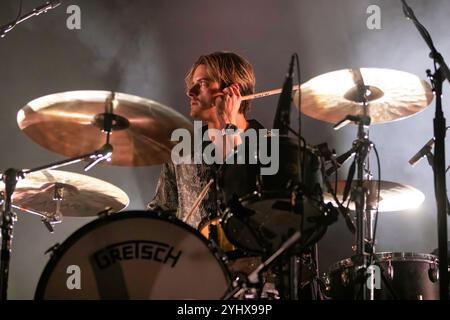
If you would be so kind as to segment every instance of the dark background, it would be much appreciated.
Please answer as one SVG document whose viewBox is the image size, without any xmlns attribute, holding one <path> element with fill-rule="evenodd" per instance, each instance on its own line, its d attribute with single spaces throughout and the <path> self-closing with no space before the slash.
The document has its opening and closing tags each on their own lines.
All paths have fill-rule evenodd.
<svg viewBox="0 0 450 320">
<path fill-rule="evenodd" d="M 155 100 L 188 116 L 189 107 L 184 92 L 184 76 L 198 55 L 219 50 L 235 51 L 252 61 L 257 79 L 257 92 L 281 87 L 291 54 L 296 52 L 300 55 L 302 82 L 329 71 L 353 67 L 389 68 L 409 72 L 425 78 L 425 70 L 432 67 L 428 49 L 412 23 L 404 18 L 400 1 L 335 0 L 297 0 L 191 1 L 97 0 L 93 1 L 65 1 L 56 9 L 20 24 L 0 42 L 0 144 L 1 148 L 0 169 L 33 167 L 64 159 L 34 143 L 19 129 L 16 119 L 17 112 L 33 99 L 52 93 L 76 90 L 114 90 Z M 378 234 L 378 251 L 407 251 L 429 254 L 437 245 L 436 216 L 431 170 L 424 160 L 413 168 L 406 162 L 432 135 L 433 104 L 422 112 L 404 120 L 371 127 L 371 138 L 380 153 L 383 179 L 411 185 L 422 191 L 427 198 L 420 208 L 409 211 L 380 214 Z M 92 218 L 65 218 L 53 234 L 48 233 L 37 216 L 19 213 L 15 227 L 9 287 L 9 299 L 31 299 L 47 259 L 43 252 L 57 242 L 61 242 Z M 142 210 L 153 195 L 160 166 L 136 168 L 98 166 L 87 174 L 112 183 L 126 192 L 131 199 L 128 209 Z M 417 16 L 429 30 L 439 51 L 449 60 L 450 4 L 445 0 L 409 0 Z M 327 143 L 341 153 L 349 149 L 356 134 L 356 128 L 350 125 L 336 133 L 329 124 L 303 116 L 303 133 L 309 144 Z M 332 225 L 320 243 L 320 271 L 325 273 L 331 264 L 351 255 L 352 238 L 341 218 L 338 223 Z M 255 100 L 250 116 L 259 120 L 267 127 L 272 127 L 278 96 Z M 16 17 L 19 1 L 3 0 L 0 4 L 0 24 L 5 24 Z M 66 26 L 67 6 L 77 4 L 81 10 L 81 30 L 69 30 Z M 365 24 L 370 15 L 365 11 L 371 3 L 381 7 L 381 30 L 369 30 Z M 44 2 L 37 0 L 23 0 L 23 14 Z M 448 112 L 448 84 L 444 88 L 444 110 Z M 82 164 L 62 169 L 82 173 Z M 296 123 L 297 113 L 294 109 L 291 120 Z M 345 177 L 345 167 L 340 174 Z"/>
</svg>

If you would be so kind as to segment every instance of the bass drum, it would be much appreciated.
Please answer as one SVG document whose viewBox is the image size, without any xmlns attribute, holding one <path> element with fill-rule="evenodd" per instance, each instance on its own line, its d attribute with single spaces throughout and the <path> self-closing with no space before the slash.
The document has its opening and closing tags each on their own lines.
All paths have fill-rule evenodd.
<svg viewBox="0 0 450 320">
<path fill-rule="evenodd" d="M 374 296 L 375 300 L 390 300 L 394 299 L 405 300 L 439 300 L 438 263 L 437 257 L 433 255 L 427 254 L 396 252 L 375 253 L 375 258 L 381 272 L 383 273 L 384 277 L 379 276 L 379 286 L 377 289 L 377 269 L 373 268 L 375 277 L 374 288 Z M 361 299 L 361 287 L 360 283 L 367 279 L 360 276 L 355 268 L 354 259 L 349 258 L 341 261 L 333 265 L 330 269 L 327 280 L 328 294 L 332 299 L 345 300 Z M 357 279 L 363 279 L 359 282 Z"/>
<path fill-rule="evenodd" d="M 228 271 L 221 259 L 219 253 L 199 232 L 168 214 L 144 211 L 123 212 L 100 218 L 88 224 L 77 231 L 58 247 L 46 266 L 39 281 L 35 296 L 36 299 L 201 299 L 220 299 L 225 295 L 230 283 Z"/>
<path fill-rule="evenodd" d="M 311 147 L 303 147 L 299 149 L 297 140 L 289 137 L 279 137 L 279 171 L 273 175 L 259 175 L 257 179 L 257 189 L 252 193 L 238 199 L 231 200 L 222 220 L 224 230 L 231 243 L 238 247 L 254 253 L 263 254 L 270 253 L 278 249 L 289 236 L 297 230 L 302 230 L 304 235 L 308 235 L 317 230 L 319 218 L 323 213 L 321 164 L 319 158 Z M 298 188 L 302 197 L 302 208 L 298 210 L 304 214 L 295 213 L 295 188 Z M 299 177 L 299 172 L 303 172 L 303 182 Z M 299 167 L 299 153 L 301 165 Z"/>
</svg>

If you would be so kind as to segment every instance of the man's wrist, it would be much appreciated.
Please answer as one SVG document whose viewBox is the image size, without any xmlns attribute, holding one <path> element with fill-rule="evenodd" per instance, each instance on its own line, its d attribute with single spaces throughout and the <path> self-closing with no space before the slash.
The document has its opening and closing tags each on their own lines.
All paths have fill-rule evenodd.
<svg viewBox="0 0 450 320">
<path fill-rule="evenodd" d="M 222 135 L 226 135 L 239 133 L 238 132 L 238 127 L 235 125 L 231 123 L 227 123 L 222 130 Z"/>
</svg>

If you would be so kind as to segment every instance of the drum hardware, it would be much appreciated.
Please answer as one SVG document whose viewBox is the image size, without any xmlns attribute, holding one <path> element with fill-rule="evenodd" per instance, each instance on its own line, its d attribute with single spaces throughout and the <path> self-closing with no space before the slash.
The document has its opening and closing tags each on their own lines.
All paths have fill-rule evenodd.
<svg viewBox="0 0 450 320">
<path fill-rule="evenodd" d="M 300 231 L 296 231 L 286 242 L 282 244 L 280 248 L 275 252 L 267 259 L 260 264 L 251 274 L 247 276 L 242 274 L 238 275 L 233 279 L 232 284 L 227 293 L 223 299 L 228 300 L 238 296 L 242 294 L 248 287 L 260 283 L 260 273 L 267 267 L 271 264 L 279 257 L 288 249 L 293 245 L 299 241 L 301 237 Z"/>
<path fill-rule="evenodd" d="M 298 158 L 299 148 L 295 138 L 279 136 L 280 152 L 280 163 L 284 164 L 275 175 L 259 175 L 257 179 L 256 188 L 253 192 L 238 198 L 232 198 L 223 214 L 224 229 L 229 240 L 236 246 L 257 254 L 267 255 L 275 251 L 287 238 L 291 234 L 291 230 L 299 229 L 303 218 L 305 235 L 316 227 L 319 217 L 323 215 L 323 208 L 320 172 L 320 161 L 312 147 L 300 147 L 300 152 L 302 160 L 302 165 L 298 166 Z M 304 168 L 305 173 L 303 183 L 299 176 Z"/>
<path fill-rule="evenodd" d="M 277 108 L 273 126 L 275 130 L 279 130 L 279 135 L 274 135 L 272 130 L 272 138 L 280 139 L 280 163 L 284 164 L 275 176 L 260 176 L 257 182 L 258 189 L 251 194 L 243 197 L 230 206 L 225 214 L 226 228 L 229 240 L 239 247 L 265 255 L 279 249 L 274 254 L 282 250 L 292 237 L 286 240 L 288 236 L 297 233 L 302 238 L 297 248 L 286 254 L 289 268 L 289 283 L 282 295 L 296 301 L 299 297 L 298 287 L 299 281 L 298 262 L 305 247 L 312 244 L 323 236 L 327 226 L 336 220 L 336 215 L 331 214 L 334 208 L 327 208 L 323 205 L 320 181 L 314 174 L 319 172 L 320 163 L 316 163 L 317 157 L 308 148 L 301 134 L 290 127 L 290 114 L 293 86 L 293 72 L 295 59 L 299 57 L 295 54 L 291 56 L 287 74 L 283 86 Z M 228 297 L 232 297 L 234 293 L 242 291 L 237 287 L 246 287 L 248 280 L 235 281 L 235 288 L 230 291 Z M 294 133 L 295 139 L 287 137 L 289 131 Z M 255 277 L 254 273 L 250 275 L 250 282 L 255 282 L 251 277 Z"/>
<path fill-rule="evenodd" d="M 367 157 L 373 144 L 369 139 L 369 128 L 371 121 L 369 114 L 369 99 L 372 101 L 382 96 L 380 93 L 372 95 L 366 84 L 360 69 L 353 69 L 351 75 L 355 86 L 350 89 L 353 93 L 350 100 L 358 104 L 361 112 L 357 115 L 347 115 L 333 127 L 337 130 L 353 121 L 358 125 L 357 138 L 354 143 L 355 149 L 355 158 L 348 172 L 348 176 L 344 190 L 343 201 L 345 202 L 350 190 L 350 184 L 354 177 L 355 169 L 357 177 L 356 186 L 352 191 L 352 197 L 355 203 L 356 227 L 356 241 L 355 246 L 359 264 L 357 267 L 365 272 L 369 265 L 368 256 L 374 252 L 374 244 L 371 231 L 372 227 L 371 210 L 370 204 L 367 201 L 368 190 L 364 188 L 363 181 L 371 176 L 366 177 L 366 173 Z M 366 282 L 362 282 L 362 299 L 366 301 L 367 297 Z M 370 298 L 373 298 L 373 286 L 370 287 Z M 370 251 L 367 251 L 366 243 L 371 246 Z M 344 95 L 347 100 L 349 98 L 348 91 Z M 370 232 L 367 235 L 367 228 L 368 224 Z"/>
<path fill-rule="evenodd" d="M 330 72 L 312 79 L 302 85 L 301 101 L 298 92 L 294 101 L 302 104 L 302 112 L 316 119 L 334 123 L 334 129 L 338 130 L 351 122 L 357 124 L 357 138 L 353 143 L 351 149 L 337 157 L 325 146 L 318 145 L 319 150 L 325 164 L 322 170 L 323 181 L 328 191 L 324 195 L 324 202 L 334 204 L 344 217 L 349 230 L 356 233 L 354 264 L 359 273 L 358 282 L 366 286 L 368 268 L 372 263 L 375 252 L 375 240 L 376 212 L 382 212 L 403 210 L 418 206 L 424 199 L 424 195 L 414 188 L 396 183 L 371 180 L 372 174 L 366 166 L 369 153 L 375 147 L 369 139 L 369 125 L 402 119 L 422 110 L 430 104 L 432 99 L 431 87 L 425 82 L 413 75 L 392 70 L 361 68 Z M 338 181 L 337 170 L 353 156 L 355 156 L 345 181 Z M 365 289 L 361 291 L 363 299 L 374 299 L 374 291 Z M 388 278 L 383 277 L 382 271 L 382 279 L 388 291 L 392 291 L 391 296 L 396 295 L 389 287 Z M 356 219 L 356 229 L 349 214 L 349 210 L 355 211 Z M 334 182 L 328 178 L 336 172 L 336 178 Z"/>
<path fill-rule="evenodd" d="M 44 256 L 46 254 L 50 254 L 52 256 L 56 253 L 60 246 L 60 243 L 56 243 L 44 252 Z"/>
<path fill-rule="evenodd" d="M 99 217 L 102 217 L 109 216 L 115 213 L 116 213 L 118 212 L 113 210 L 115 209 L 111 207 L 106 207 L 105 209 L 97 213 L 98 218 Z"/>
<path fill-rule="evenodd" d="M 447 196 L 445 162 L 445 146 L 446 122 L 442 107 L 442 86 L 444 81 L 450 81 L 450 70 L 443 57 L 437 50 L 430 35 L 424 26 L 417 19 L 413 11 L 408 5 L 405 0 L 402 0 L 404 14 L 406 18 L 412 21 L 429 48 L 431 52 L 429 56 L 433 61 L 435 72 L 431 73 L 430 69 L 425 71 L 432 84 L 436 100 L 435 117 L 433 121 L 435 143 L 434 166 L 434 179 L 437 210 L 438 245 L 439 251 L 439 261 L 447 261 L 448 256 L 447 211 L 448 205 Z M 449 273 L 446 265 L 442 262 L 439 267 L 440 279 L 440 299 L 447 301 L 450 297 L 449 290 Z"/>
<path fill-rule="evenodd" d="M 13 207 L 12 198 L 13 194 L 16 190 L 17 185 L 19 181 L 36 172 L 51 168 L 56 168 L 79 162 L 87 158 L 95 157 L 101 154 L 103 158 L 107 156 L 103 154 L 99 150 L 89 154 L 85 154 L 80 157 L 76 157 L 63 161 L 34 169 L 19 170 L 11 168 L 5 171 L 2 176 L 2 180 L 5 188 L 1 227 L 2 231 L 1 264 L 1 271 L 0 288 L 1 300 L 7 300 L 7 286 L 9 270 L 9 265 L 12 243 L 14 222 L 16 218 L 15 213 L 12 211 Z M 44 224 L 51 230 L 48 224 L 49 220 L 45 220 Z M 57 201 L 57 209 L 59 205 L 60 201 Z M 52 193 L 52 198 L 54 194 Z"/>
<path fill-rule="evenodd" d="M 300 231 L 296 231 L 272 254 L 257 267 L 251 274 L 247 276 L 240 274 L 234 279 L 228 293 L 225 295 L 224 299 L 230 299 L 242 295 L 249 287 L 253 287 L 260 283 L 260 275 L 262 271 L 274 264 L 277 260 L 289 258 L 288 260 L 297 265 L 298 264 L 300 255 L 309 247 L 313 244 L 317 242 L 317 238 L 321 238 L 323 235 L 323 229 L 320 231 L 315 231 L 306 238 L 302 237 Z M 289 282 L 289 293 L 298 298 L 298 292 L 293 293 L 292 291 L 298 286 L 298 274 L 291 274 Z M 324 216 L 333 216 L 330 218 L 321 220 L 322 223 L 332 223 L 336 221 L 338 215 L 336 210 L 330 205 L 330 211 L 325 211 Z M 288 251 L 294 248 L 294 253 Z M 298 259 L 294 261 L 290 260 L 292 258 Z M 291 282 L 296 281 L 295 285 Z M 292 265 L 291 272 L 293 267 Z"/>
</svg>

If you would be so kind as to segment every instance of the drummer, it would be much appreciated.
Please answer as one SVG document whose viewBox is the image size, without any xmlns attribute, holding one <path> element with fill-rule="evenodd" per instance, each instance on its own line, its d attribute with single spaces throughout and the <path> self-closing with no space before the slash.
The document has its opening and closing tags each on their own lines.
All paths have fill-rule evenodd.
<svg viewBox="0 0 450 320">
<path fill-rule="evenodd" d="M 236 53 L 228 52 L 215 52 L 210 54 L 200 56 L 191 68 L 186 77 L 186 92 L 190 102 L 190 114 L 193 119 L 203 121 L 202 134 L 208 129 L 209 142 L 203 143 L 203 149 L 211 143 L 221 146 L 215 150 L 223 150 L 222 157 L 236 156 L 238 152 L 248 152 L 237 147 L 242 144 L 241 134 L 250 128 L 256 130 L 264 128 L 257 120 L 249 120 L 245 117 L 250 106 L 250 100 L 242 101 L 242 96 L 254 93 L 255 83 L 255 78 L 252 66 L 246 59 Z M 237 197 L 242 196 L 255 190 L 256 177 L 259 169 L 258 165 L 244 164 L 214 164 L 210 165 L 203 162 L 199 164 L 175 164 L 171 162 L 163 165 L 156 189 L 155 197 L 148 205 L 148 209 L 169 211 L 176 212 L 176 217 L 197 229 L 202 222 L 216 217 L 218 213 L 218 202 L 225 205 L 233 196 Z M 202 191 L 212 178 L 214 182 L 208 189 L 206 195 L 197 207 L 193 206 Z M 222 132 L 223 136 L 218 137 L 209 132 Z M 227 143 L 234 148 L 224 148 Z M 191 208 L 195 208 L 188 217 Z"/>
</svg>

